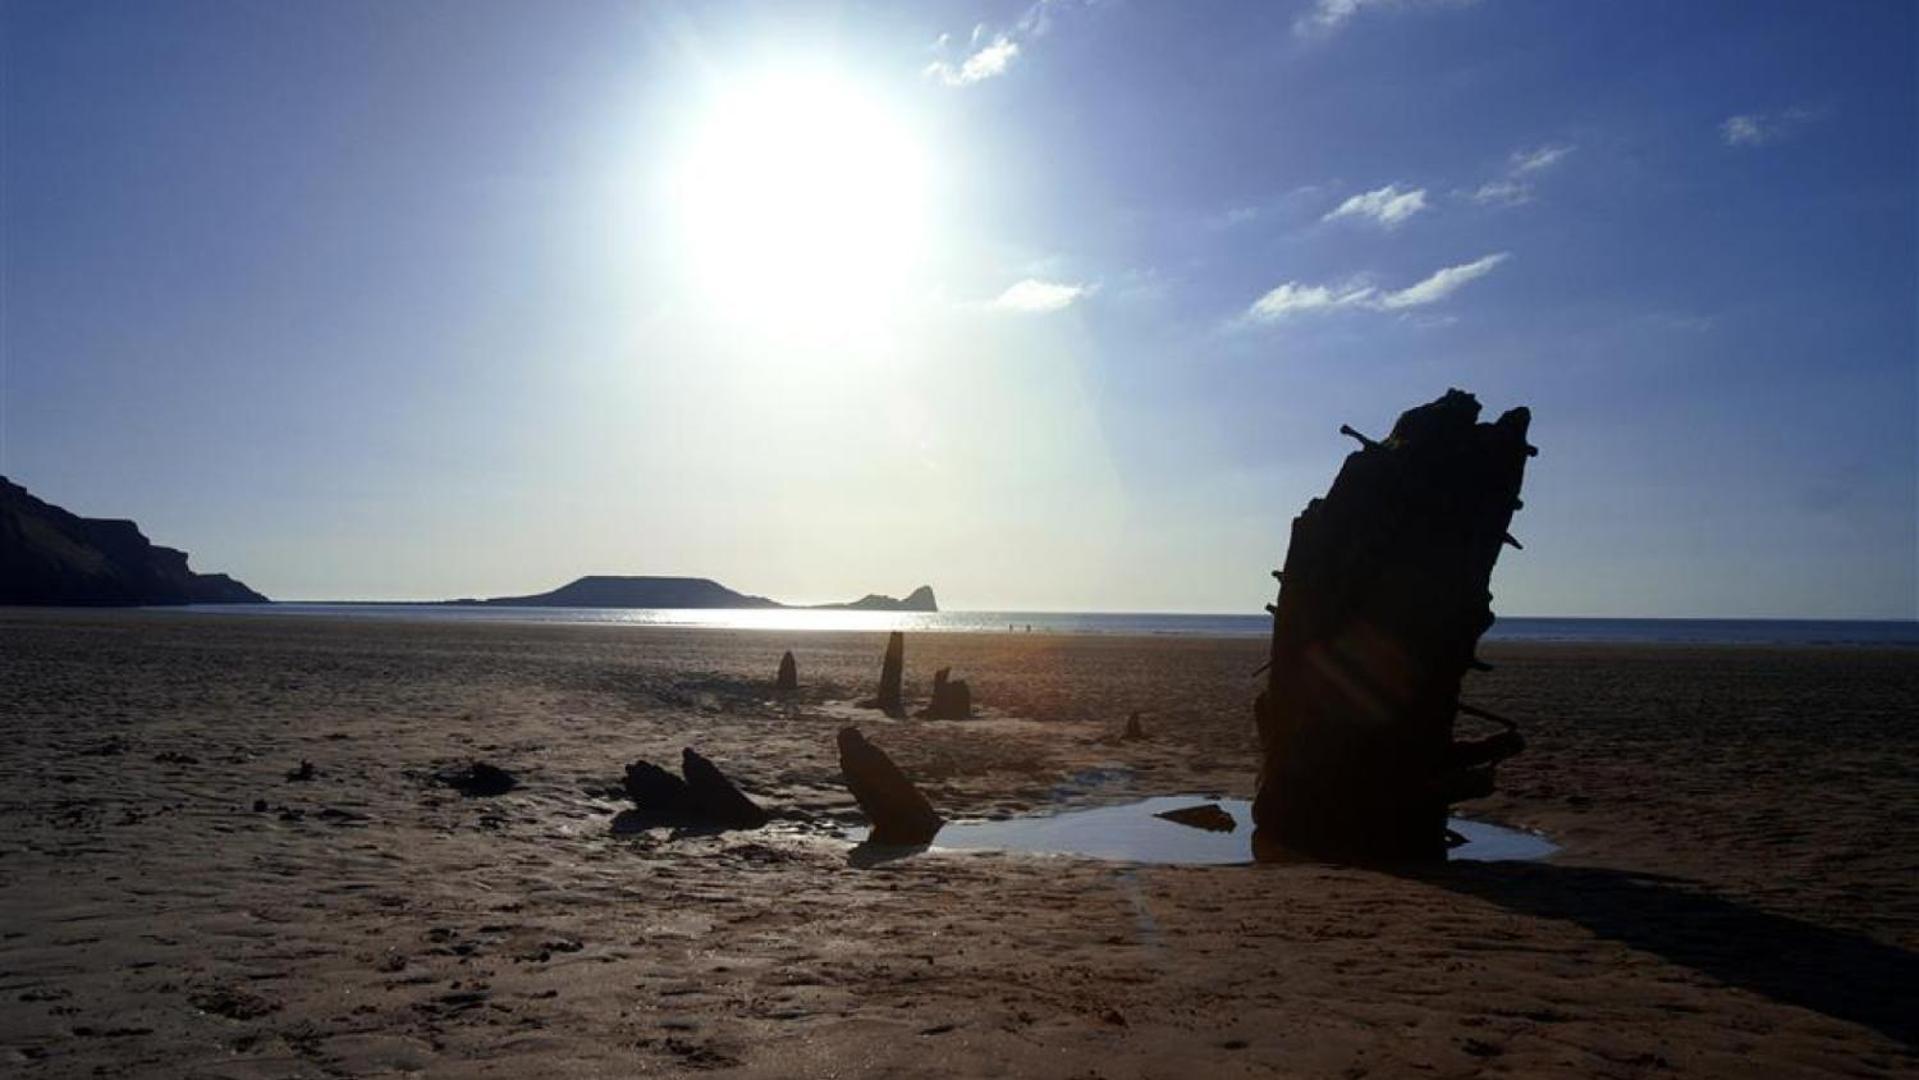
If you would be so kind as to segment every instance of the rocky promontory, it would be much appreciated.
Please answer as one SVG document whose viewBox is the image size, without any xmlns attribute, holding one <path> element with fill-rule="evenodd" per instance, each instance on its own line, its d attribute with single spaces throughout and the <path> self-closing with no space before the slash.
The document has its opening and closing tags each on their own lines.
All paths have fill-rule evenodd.
<svg viewBox="0 0 1919 1080">
<path fill-rule="evenodd" d="M 741 593 L 706 578 L 651 576 L 588 575 L 551 591 L 531 595 L 460 601 L 454 603 L 515 607 L 637 608 L 660 609 L 774 609 L 794 607 L 762 596 Z M 817 610 L 857 610 L 934 612 L 938 610 L 931 586 L 920 586 L 903 599 L 872 593 L 854 602 L 811 606 Z"/>
<path fill-rule="evenodd" d="M 84 518 L 38 498 L 20 486 L 0 476 L 0 605 L 163 605 L 267 602 L 267 598 L 227 575 L 196 573 L 189 568 L 187 552 L 153 544 L 131 520 Z"/>
</svg>

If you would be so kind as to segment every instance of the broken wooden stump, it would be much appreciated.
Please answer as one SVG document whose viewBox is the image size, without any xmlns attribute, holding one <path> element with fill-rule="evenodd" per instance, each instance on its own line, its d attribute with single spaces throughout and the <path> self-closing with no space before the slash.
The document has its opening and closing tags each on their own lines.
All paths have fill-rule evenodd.
<svg viewBox="0 0 1919 1080">
<path fill-rule="evenodd" d="M 1153 816 L 1186 826 L 1216 832 L 1234 832 L 1238 824 L 1233 816 L 1216 803 L 1207 803 L 1158 813 Z"/>
<path fill-rule="evenodd" d="M 692 813 L 692 800 L 686 784 L 680 777 L 648 761 L 638 760 L 626 766 L 623 782 L 624 791 L 642 813 L 650 817 L 665 821 L 689 818 Z"/>
<path fill-rule="evenodd" d="M 883 661 L 879 690 L 875 697 L 861 703 L 861 707 L 878 709 L 890 716 L 899 717 L 904 715 L 901 681 L 902 682 L 904 641 L 902 632 L 896 631 L 890 633 Z"/>
<path fill-rule="evenodd" d="M 638 760 L 626 766 L 622 787 L 637 809 L 622 814 L 615 827 L 644 828 L 667 825 L 752 829 L 765 825 L 770 819 L 766 812 L 749 799 L 708 760 L 690 748 L 683 749 L 681 777 L 649 761 Z"/>
<path fill-rule="evenodd" d="M 972 714 L 970 688 L 964 680 L 950 680 L 950 666 L 936 670 L 932 691 L 932 698 L 927 708 L 920 713 L 922 717 L 938 719 L 969 719 Z"/>
<path fill-rule="evenodd" d="M 770 819 L 766 812 L 745 795 L 710 761 L 689 747 L 683 749 L 682 772 L 694 814 L 702 822 L 729 828 L 755 829 L 766 825 Z"/>
<path fill-rule="evenodd" d="M 1477 742 L 1453 741 L 1461 679 L 1478 662 L 1473 654 L 1479 637 L 1493 622 L 1488 584 L 1516 508 L 1526 459 L 1536 452 L 1526 441 L 1529 411 L 1515 408 L 1492 423 L 1478 423 L 1479 403 L 1469 394 L 1453 389 L 1436 401 L 1404 412 L 1387 438 L 1376 442 L 1345 427 L 1362 445 L 1347 458 L 1326 497 L 1313 500 L 1294 521 L 1274 615 L 1266 688 L 1254 705 L 1264 757 L 1254 813 L 1260 844 L 1325 857 L 1378 861 L 1444 860 L 1448 804 L 1491 792 L 1493 765 L 1524 746 L 1515 730 Z"/>
<path fill-rule="evenodd" d="M 787 651 L 783 655 L 779 664 L 776 682 L 776 689 L 782 691 L 798 690 L 797 664 L 791 651 Z"/>
<path fill-rule="evenodd" d="M 839 730 L 838 741 L 841 769 L 847 784 L 871 826 L 867 842 L 879 845 L 917 846 L 930 843 L 944 823 L 927 800 L 885 753 L 864 738 L 857 728 L 849 726 Z"/>
</svg>

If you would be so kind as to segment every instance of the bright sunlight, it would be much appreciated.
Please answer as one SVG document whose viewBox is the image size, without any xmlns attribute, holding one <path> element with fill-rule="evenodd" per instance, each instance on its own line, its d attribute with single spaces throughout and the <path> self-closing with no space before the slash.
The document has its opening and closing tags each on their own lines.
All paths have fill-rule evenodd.
<svg viewBox="0 0 1919 1080">
<path fill-rule="evenodd" d="M 692 270 L 711 301 L 724 308 L 776 323 L 839 322 L 897 298 L 926 252 L 929 171 L 924 148 L 913 130 L 878 97 L 834 73 L 788 71 L 733 82 L 715 101 L 694 130 L 676 179 L 677 212 Z"/>
</svg>

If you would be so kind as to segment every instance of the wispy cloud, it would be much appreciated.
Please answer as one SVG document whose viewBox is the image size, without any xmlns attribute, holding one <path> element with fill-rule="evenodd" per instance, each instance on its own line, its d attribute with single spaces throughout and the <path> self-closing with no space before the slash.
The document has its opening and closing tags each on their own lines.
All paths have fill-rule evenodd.
<svg viewBox="0 0 1919 1080">
<path fill-rule="evenodd" d="M 1022 43 L 1045 36 L 1052 28 L 1056 11 L 1088 0 L 1036 0 L 1017 19 L 1009 31 L 993 34 L 985 23 L 976 24 L 972 29 L 966 53 L 957 63 L 944 58 L 935 60 L 923 68 L 923 75 L 953 87 L 964 87 L 1005 74 L 1022 52 Z M 936 39 L 935 50 L 943 52 L 950 44 L 951 36 L 943 33 Z"/>
<path fill-rule="evenodd" d="M 1259 324 L 1273 324 L 1296 316 L 1328 313 L 1340 310 L 1362 310 L 1393 312 L 1428 306 L 1440 302 L 1473 281 L 1485 276 L 1511 256 L 1506 252 L 1498 252 L 1464 264 L 1443 268 L 1407 288 L 1385 292 L 1359 279 L 1340 285 L 1314 285 L 1288 281 L 1268 291 L 1253 302 L 1241 317 L 1241 321 Z"/>
<path fill-rule="evenodd" d="M 1380 298 L 1379 306 L 1388 310 L 1427 305 L 1439 302 L 1466 285 L 1486 275 L 1510 257 L 1508 252 L 1498 252 L 1464 264 L 1443 268 L 1414 285 L 1402 290 L 1386 294 Z"/>
<path fill-rule="evenodd" d="M 1305 185 L 1254 202 L 1232 206 L 1221 212 L 1204 217 L 1200 223 L 1206 228 L 1213 230 L 1229 230 L 1271 220 L 1277 217 L 1292 218 L 1302 213 L 1307 202 L 1316 201 L 1322 190 L 1319 185 Z"/>
<path fill-rule="evenodd" d="M 956 65 L 944 60 L 934 60 L 923 70 L 926 75 L 937 79 L 949 86 L 965 86 L 1004 74 L 1020 52 L 1019 44 L 1002 34 L 969 55 Z"/>
<path fill-rule="evenodd" d="M 1009 287 L 989 305 L 1001 310 L 1032 314 L 1050 313 L 1065 309 L 1089 295 L 1095 288 L 1090 284 L 1057 282 L 1028 278 Z"/>
<path fill-rule="evenodd" d="M 1476 0 L 1315 0 L 1312 7 L 1295 20 L 1293 30 L 1299 36 L 1324 38 L 1335 34 L 1356 17 L 1369 10 L 1376 11 L 1421 7 L 1466 6 Z"/>
<path fill-rule="evenodd" d="M 1718 129 L 1725 145 L 1736 147 L 1756 147 L 1776 143 L 1792 137 L 1809 124 L 1821 118 L 1821 112 L 1805 107 L 1795 107 L 1774 113 L 1758 113 L 1735 115 L 1723 121 Z"/>
<path fill-rule="evenodd" d="M 1289 281 L 1272 289 L 1254 301 L 1246 313 L 1247 318 L 1257 322 L 1271 323 L 1299 314 L 1370 305 L 1377 292 L 1371 287 L 1357 284 L 1344 286 L 1306 285 Z"/>
<path fill-rule="evenodd" d="M 1426 193 L 1424 189 L 1402 191 L 1394 184 L 1379 189 L 1350 197 L 1324 216 L 1325 221 L 1353 217 L 1370 219 L 1389 229 L 1395 227 L 1426 207 Z"/>
<path fill-rule="evenodd" d="M 1506 178 L 1499 178 L 1487 181 L 1469 195 L 1476 202 L 1489 205 L 1516 205 L 1530 201 L 1532 197 L 1532 185 Z"/>
<path fill-rule="evenodd" d="M 1521 175 L 1537 172 L 1551 167 L 1573 152 L 1577 147 L 1564 144 L 1542 146 L 1528 150 L 1514 151 L 1510 158 L 1510 175 Z"/>
<path fill-rule="evenodd" d="M 1516 150 L 1509 155 L 1507 167 L 1503 174 L 1487 181 L 1467 196 L 1475 201 L 1487 205 L 1516 205 L 1532 201 L 1534 191 L 1534 180 L 1541 174 L 1557 165 L 1578 148 L 1569 144 L 1548 144 L 1533 148 Z"/>
</svg>

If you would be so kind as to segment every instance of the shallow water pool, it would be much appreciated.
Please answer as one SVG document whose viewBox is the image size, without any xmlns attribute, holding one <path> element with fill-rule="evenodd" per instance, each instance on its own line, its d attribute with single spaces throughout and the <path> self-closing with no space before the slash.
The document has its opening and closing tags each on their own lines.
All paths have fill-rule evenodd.
<svg viewBox="0 0 1919 1080">
<path fill-rule="evenodd" d="M 934 849 L 988 850 L 1035 854 L 1054 854 L 1120 861 L 1168 864 L 1236 864 L 1253 862 L 1251 805 L 1249 801 L 1191 796 L 1160 796 L 1120 805 L 1003 820 L 949 823 L 937 834 Z M 1449 859 L 1475 861 L 1532 860 L 1551 855 L 1559 848 L 1540 834 L 1454 817 L 1448 824 L 1467 841 L 1451 849 Z M 1207 804 L 1216 805 L 1233 818 L 1233 831 L 1209 831 L 1157 817 L 1159 813 Z M 855 841 L 863 840 L 867 830 L 859 829 L 850 834 Z"/>
</svg>

